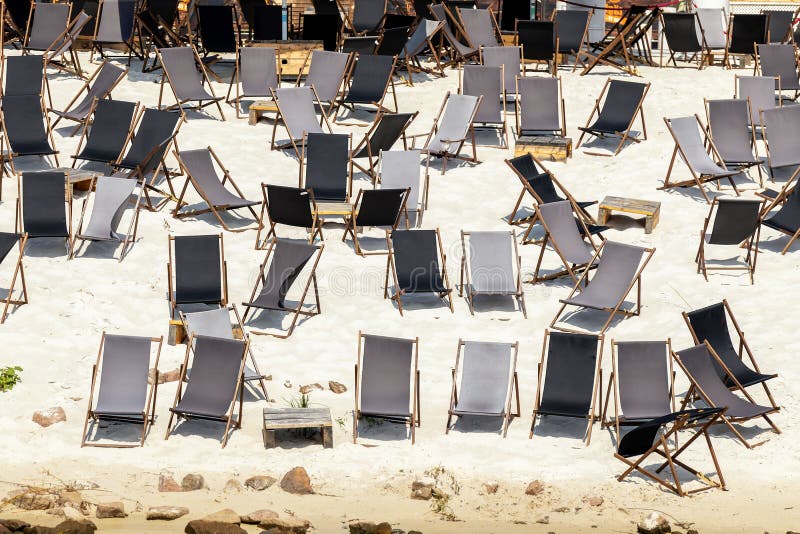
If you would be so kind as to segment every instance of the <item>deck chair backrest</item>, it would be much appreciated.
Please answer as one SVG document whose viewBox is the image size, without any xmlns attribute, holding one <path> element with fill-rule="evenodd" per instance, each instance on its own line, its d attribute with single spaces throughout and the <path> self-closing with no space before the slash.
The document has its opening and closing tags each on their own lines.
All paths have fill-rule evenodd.
<svg viewBox="0 0 800 534">
<path fill-rule="evenodd" d="M 70 116 L 74 116 L 85 117 L 90 111 L 95 99 L 103 100 L 110 95 L 111 91 L 121 80 L 126 74 L 126 70 L 106 61 L 100 67 L 98 72 L 83 99 L 69 111 Z"/>
<path fill-rule="evenodd" d="M 378 124 L 372 129 L 367 142 L 362 149 L 353 155 L 354 158 L 365 157 L 378 154 L 382 151 L 389 151 L 401 137 L 412 119 L 416 116 L 411 113 L 380 113 Z"/>
<path fill-rule="evenodd" d="M 100 4 L 100 12 L 96 32 L 94 38 L 94 42 L 109 43 L 126 43 L 130 41 L 133 36 L 134 30 L 136 7 L 137 3 L 136 0 L 102 0 Z"/>
<path fill-rule="evenodd" d="M 551 411 L 563 411 L 562 415 L 571 415 L 586 416 L 591 409 L 596 372 L 599 337 L 591 335 L 550 331 L 548 335 L 548 342 L 544 381 L 541 399 L 542 406 L 548 406 Z"/>
<path fill-rule="evenodd" d="M 43 56 L 39 55 L 24 55 L 22 56 L 9 56 L 5 58 L 6 64 L 3 78 L 4 84 L 4 90 L 2 94 L 6 96 L 35 95 L 41 95 L 43 88 L 44 69 Z"/>
<path fill-rule="evenodd" d="M 466 95 L 448 94 L 444 111 L 438 122 L 438 129 L 431 138 L 427 147 L 428 151 L 436 153 L 451 150 L 457 150 L 456 143 L 450 143 L 449 149 L 445 148 L 444 140 L 460 140 L 466 138 L 474 116 L 479 103 L 479 97 Z"/>
<path fill-rule="evenodd" d="M 399 289 L 410 291 L 429 291 L 443 287 L 443 283 L 439 261 L 439 254 L 437 234 L 435 230 L 395 230 L 391 235 L 393 255 L 397 273 Z"/>
<path fill-rule="evenodd" d="M 715 146 L 724 162 L 748 162 L 753 160 L 752 137 L 748 129 L 749 117 L 749 109 L 747 100 L 728 99 L 724 100 L 707 100 L 708 112 L 708 127 Z"/>
<path fill-rule="evenodd" d="M 535 20 L 533 21 L 518 21 L 517 25 L 518 33 L 518 41 L 523 50 L 523 58 L 526 60 L 550 60 L 554 57 L 556 42 L 555 22 Z"/>
<path fill-rule="evenodd" d="M 762 76 L 775 77 L 780 79 L 779 86 L 781 90 L 800 90 L 800 79 L 798 74 L 797 65 L 796 47 L 792 44 L 762 44 L 757 46 L 759 64 Z"/>
<path fill-rule="evenodd" d="M 734 346 L 728 326 L 724 302 L 720 302 L 686 313 L 689 325 L 698 343 L 708 342 L 729 370 L 736 376 L 742 376 L 741 370 L 753 372 L 746 367 Z M 712 361 L 719 377 L 725 379 L 725 372 L 716 360 Z"/>
<path fill-rule="evenodd" d="M 758 227 L 762 202 L 758 200 L 746 199 L 717 198 L 717 210 L 710 236 L 708 238 L 709 244 L 720 245 L 738 245 L 751 237 Z"/>
<path fill-rule="evenodd" d="M 378 37 L 373 35 L 366 36 L 350 36 L 343 39 L 339 52 L 344 53 L 356 53 L 360 55 L 370 55 L 375 53 L 378 42 Z"/>
<path fill-rule="evenodd" d="M 413 31 L 406 44 L 405 49 L 397 56 L 400 58 L 405 58 L 407 53 L 409 57 L 413 58 L 420 54 L 429 46 L 428 42 L 445 24 L 441 22 L 426 19 L 422 19 Z"/>
<path fill-rule="evenodd" d="M 556 10 L 554 19 L 556 31 L 556 35 L 558 39 L 559 52 L 566 53 L 575 53 L 581 50 L 585 43 L 585 38 L 589 23 L 590 11 L 586 10 Z"/>
<path fill-rule="evenodd" d="M 355 0 L 353 5 L 352 22 L 353 29 L 357 32 L 371 31 L 377 28 L 380 24 L 383 17 L 386 12 L 387 0 Z"/>
<path fill-rule="evenodd" d="M 500 96 L 503 95 L 503 68 L 478 65 L 465 65 L 463 69 L 462 94 L 478 97 L 483 96 L 473 121 L 477 123 L 503 123 L 503 103 Z"/>
<path fill-rule="evenodd" d="M 206 148 L 179 152 L 179 157 L 187 173 L 202 191 L 204 197 L 211 206 L 232 206 L 239 205 L 243 202 L 242 198 L 230 192 L 223 184 L 217 172 L 210 149 Z"/>
<path fill-rule="evenodd" d="M 226 53 L 232 53 L 236 52 L 238 38 L 234 26 L 235 13 L 233 5 L 198 5 L 196 9 L 198 20 L 198 31 L 202 44 L 203 49 L 207 52 Z"/>
<path fill-rule="evenodd" d="M 487 9 L 466 9 L 458 7 L 458 12 L 470 44 L 475 47 L 479 48 L 482 46 L 497 46 L 501 44 L 498 40 L 492 16 L 491 11 Z"/>
<path fill-rule="evenodd" d="M 92 16 L 81 10 L 71 24 L 68 33 L 64 37 L 62 41 L 55 46 L 51 47 L 50 51 L 45 54 L 48 61 L 56 59 L 69 51 L 73 46 L 83 30 L 91 20 Z"/>
<path fill-rule="evenodd" d="M 267 201 L 269 208 L 269 217 L 275 223 L 310 229 L 313 225 L 313 217 L 311 209 L 310 195 L 306 189 L 267 184 L 266 188 L 267 192 Z"/>
<path fill-rule="evenodd" d="M 519 156 L 509 159 L 508 163 L 516 173 L 527 181 L 546 172 L 539 168 L 530 153 L 527 152 Z M 560 198 L 557 200 L 564 200 Z"/>
<path fill-rule="evenodd" d="M 100 368 L 100 378 L 95 413 L 125 415 L 143 414 L 146 409 L 148 390 L 148 377 L 151 355 L 151 338 L 104 334 L 103 350 Z"/>
<path fill-rule="evenodd" d="M 64 172 L 48 172 L 23 172 L 21 176 L 22 184 L 22 215 L 23 231 L 29 234 L 29 237 L 65 237 L 69 236 L 65 202 L 65 187 L 66 181 Z"/>
<path fill-rule="evenodd" d="M 4 96 L 0 102 L 5 130 L 8 136 L 6 140 L 15 155 L 42 155 L 51 154 L 55 152 L 51 146 L 46 127 L 40 97 L 36 95 Z"/>
<path fill-rule="evenodd" d="M 666 415 L 672 411 L 670 381 L 672 380 L 668 364 L 670 356 L 668 352 L 667 345 L 664 341 L 615 342 L 616 352 L 616 377 L 621 412 L 626 419 L 643 419 Z"/>
<path fill-rule="evenodd" d="M 276 49 L 267 47 L 244 47 L 239 49 L 240 69 L 239 73 L 242 87 L 242 96 L 246 97 L 261 96 L 270 96 L 270 89 L 277 89 L 280 85 L 277 69 Z"/>
<path fill-rule="evenodd" d="M 737 76 L 736 99 L 749 100 L 750 104 L 750 109 L 749 124 L 758 124 L 760 111 L 776 108 L 775 89 L 776 79 L 762 76 Z"/>
<path fill-rule="evenodd" d="M 391 189 L 383 187 L 380 189 L 365 189 L 361 191 L 361 198 L 355 220 L 355 226 L 372 227 L 393 227 L 397 222 L 405 201 L 406 189 Z"/>
<path fill-rule="evenodd" d="M 594 276 L 586 287 L 580 294 L 580 298 L 585 304 L 600 308 L 613 308 L 623 298 L 638 272 L 641 260 L 645 253 L 645 248 L 607 240 L 604 245 L 597 269 Z"/>
<path fill-rule="evenodd" d="M 615 79 L 611 79 L 608 88 L 605 99 L 600 110 L 599 115 L 595 124 L 610 128 L 620 132 L 626 131 L 638 112 L 641 99 L 647 88 L 646 84 Z"/>
<path fill-rule="evenodd" d="M 230 316 L 229 308 L 218 308 L 220 309 L 207 310 L 189 313 L 183 315 L 186 324 L 187 334 L 196 336 L 201 335 L 225 339 L 234 339 Z"/>
<path fill-rule="evenodd" d="M 561 122 L 561 102 L 559 96 L 559 79 L 554 77 L 517 77 L 517 91 L 520 96 L 520 127 L 523 132 L 545 132 L 560 131 L 562 127 Z"/>
<path fill-rule="evenodd" d="M 368 55 L 360 55 L 356 61 L 346 101 L 361 102 L 367 103 L 380 102 L 383 98 L 391 79 L 394 68 L 394 58 L 390 56 Z"/>
<path fill-rule="evenodd" d="M 321 134 L 323 130 L 317 117 L 314 101 L 314 93 L 311 87 L 276 88 L 275 93 L 281 113 L 281 117 L 292 140 L 297 141 L 302 139 L 305 131 L 311 134 Z"/>
<path fill-rule="evenodd" d="M 470 46 L 464 44 L 455 37 L 451 29 L 450 22 L 450 18 L 447 14 L 447 9 L 445 4 L 431 4 L 429 7 L 430 12 L 434 19 L 442 23 L 442 29 L 444 37 L 451 46 L 455 48 L 456 52 L 462 56 L 466 56 L 475 52 L 475 49 Z"/>
<path fill-rule="evenodd" d="M 187 378 L 187 383 L 179 404 L 180 409 L 184 412 L 216 417 L 225 417 L 234 399 L 245 355 L 245 342 L 241 340 L 212 337 L 199 335 L 194 338 L 194 354 L 191 364 L 191 373 Z"/>
<path fill-rule="evenodd" d="M 644 454 L 651 450 L 663 436 L 667 426 L 678 421 L 681 429 L 690 428 L 700 428 L 709 422 L 711 418 L 717 416 L 723 412 L 725 408 L 682 410 L 672 413 L 644 422 L 627 432 L 621 437 L 617 449 L 617 453 L 620 457 L 627 458 Z M 670 459 L 674 462 L 674 456 Z"/>
<path fill-rule="evenodd" d="M 764 44 L 767 40 L 767 16 L 762 14 L 744 14 L 739 13 L 731 15 L 729 34 L 728 49 L 729 53 L 740 54 L 754 54 L 755 44 Z"/>
<path fill-rule="evenodd" d="M 303 86 L 308 87 L 313 86 L 321 102 L 333 102 L 337 96 L 350 60 L 350 55 L 345 53 L 317 50 L 313 50 L 311 56 L 309 70 Z"/>
<path fill-rule="evenodd" d="M 116 230 L 128 204 L 129 200 L 137 185 L 136 181 L 124 178 L 102 176 L 97 178 L 92 213 L 86 228 L 82 232 L 82 236 L 105 240 L 117 239 Z"/>
<path fill-rule="evenodd" d="M 197 236 L 175 236 L 174 240 L 175 256 L 174 272 L 175 276 L 175 300 L 176 304 L 201 303 L 216 303 L 221 301 L 223 297 L 221 247 L 221 242 L 218 235 L 199 235 Z"/>
<path fill-rule="evenodd" d="M 267 5 L 260 2 L 254 2 L 250 4 L 248 24 L 252 32 L 252 37 L 255 41 L 278 40 L 282 39 L 282 26 L 281 22 L 282 12 L 280 5 Z"/>
<path fill-rule="evenodd" d="M 701 52 L 703 49 L 702 43 L 698 36 L 698 31 L 697 18 L 695 13 L 662 13 L 664 24 L 664 34 L 669 49 L 673 52 L 684 53 Z"/>
<path fill-rule="evenodd" d="M 723 8 L 702 8 L 695 10 L 706 41 L 708 48 L 714 50 L 718 50 L 725 49 L 727 45 L 727 30 L 726 25 L 727 17 Z"/>
<path fill-rule="evenodd" d="M 412 27 L 416 21 L 416 17 L 413 15 L 398 13 L 387 13 L 384 16 L 381 25 L 381 30 L 389 30 L 403 27 L 407 29 Z"/>
<path fill-rule="evenodd" d="M 374 54 L 385 56 L 398 56 L 403 52 L 408 41 L 409 33 L 409 26 L 384 29 L 377 47 Z"/>
<path fill-rule="evenodd" d="M 36 2 L 32 14 L 33 19 L 30 23 L 30 30 L 25 48 L 33 50 L 41 51 L 45 50 L 59 38 L 67 29 L 69 23 L 70 7 L 70 3 L 52 3 Z"/>
<path fill-rule="evenodd" d="M 414 361 L 414 340 L 377 336 L 364 334 L 363 339 L 363 347 L 359 388 L 360 412 L 367 414 L 407 416 L 411 414 L 411 407 Z"/>
<path fill-rule="evenodd" d="M 575 265 L 581 265 L 591 262 L 594 251 L 593 247 L 583 239 L 578 226 L 575 223 L 575 217 L 572 205 L 567 199 L 538 205 L 538 211 L 548 230 L 551 238 L 566 261 Z"/>
<path fill-rule="evenodd" d="M 116 160 L 124 149 L 136 109 L 136 103 L 117 100 L 98 100 L 95 105 L 93 122 L 86 139 L 86 144 L 78 157 L 85 156 L 93 160 L 111 162 Z"/>
<path fill-rule="evenodd" d="M 406 203 L 408 209 L 413 210 L 417 209 L 420 203 L 420 175 L 422 167 L 420 163 L 420 150 L 391 150 L 389 151 L 381 151 L 380 155 L 381 159 L 380 166 L 381 186 L 390 189 L 410 189 Z"/>
<path fill-rule="evenodd" d="M 323 47 L 325 51 L 332 51 L 336 50 L 339 39 L 342 22 L 339 14 L 329 14 L 325 15 L 304 13 L 302 15 L 302 40 L 318 40 L 323 42 Z"/>
<path fill-rule="evenodd" d="M 313 133 L 308 135 L 304 145 L 305 157 L 305 187 L 313 191 L 316 200 L 335 200 L 344 201 L 348 194 L 349 135 L 345 134 L 335 134 Z"/>
<path fill-rule="evenodd" d="M 312 0 L 313 9 L 316 14 L 325 15 L 333 15 L 340 16 L 338 5 L 335 0 Z"/>
<path fill-rule="evenodd" d="M 521 69 L 521 47 L 515 46 L 496 46 L 482 48 L 481 53 L 482 61 L 484 66 L 497 67 L 503 66 L 504 77 L 503 79 L 506 92 L 511 93 L 516 92 L 516 77 L 520 75 Z"/>
<path fill-rule="evenodd" d="M 499 415 L 506 413 L 511 382 L 514 371 L 513 355 L 515 351 L 514 345 L 507 343 L 464 341 L 460 362 L 460 385 L 458 389 L 458 400 L 456 408 L 459 412 Z"/>
<path fill-rule="evenodd" d="M 269 266 L 265 275 L 265 279 L 260 293 L 252 304 L 263 308 L 280 309 L 284 308 L 284 300 L 287 293 L 308 262 L 318 251 L 319 247 L 307 243 L 281 239 L 275 239 Z"/>
<path fill-rule="evenodd" d="M 515 292 L 517 288 L 517 279 L 514 266 L 515 262 L 513 234 L 507 231 L 481 231 L 469 233 L 469 249 L 468 253 L 470 273 L 470 280 L 473 287 L 473 293 L 479 293 L 493 294 Z"/>
<path fill-rule="evenodd" d="M 140 120 L 134 137 L 121 163 L 124 166 L 132 166 L 145 165 L 144 171 L 150 171 L 158 164 L 166 151 L 181 118 L 180 114 L 167 111 L 148 108 L 144 112 Z"/>
<path fill-rule="evenodd" d="M 212 100 L 213 98 L 203 86 L 205 78 L 203 73 L 199 70 L 195 50 L 190 47 L 178 47 L 174 48 L 158 49 L 165 72 L 168 74 L 170 84 L 179 100 Z"/>
<path fill-rule="evenodd" d="M 789 106 L 785 107 L 769 109 L 761 112 L 769 150 L 769 165 L 773 168 L 800 164 L 800 106 Z"/>
<path fill-rule="evenodd" d="M 793 31 L 794 15 L 793 10 L 763 10 L 762 13 L 768 15 L 768 21 L 769 43 L 782 43 L 788 41 Z"/>
<path fill-rule="evenodd" d="M 706 150 L 704 135 L 701 135 L 701 126 L 695 116 L 690 116 L 686 117 L 678 117 L 669 119 L 668 123 L 676 142 L 680 147 L 682 157 L 686 162 L 696 173 L 713 175 L 725 172 L 725 170 L 715 163 Z"/>
</svg>

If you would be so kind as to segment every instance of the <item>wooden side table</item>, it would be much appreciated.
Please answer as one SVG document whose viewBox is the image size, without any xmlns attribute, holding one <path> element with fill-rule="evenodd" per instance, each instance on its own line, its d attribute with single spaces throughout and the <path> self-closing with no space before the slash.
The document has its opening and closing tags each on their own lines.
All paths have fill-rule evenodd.
<svg viewBox="0 0 800 534">
<path fill-rule="evenodd" d="M 277 102 L 270 100 L 268 101 L 257 101 L 252 103 L 249 108 L 248 123 L 250 125 L 256 125 L 265 113 L 272 112 L 277 113 L 278 111 Z"/>
<path fill-rule="evenodd" d="M 333 448 L 332 422 L 329 408 L 276 408 L 268 407 L 263 409 L 263 436 L 265 448 L 274 448 L 276 444 L 276 430 L 283 429 L 320 428 L 322 435 L 324 448 Z"/>
<path fill-rule="evenodd" d="M 660 202 L 612 196 L 606 196 L 600 203 L 598 209 L 598 224 L 605 225 L 610 217 L 612 211 L 635 214 L 645 216 L 645 233 L 650 234 L 657 225 L 659 221 L 660 211 Z"/>
</svg>

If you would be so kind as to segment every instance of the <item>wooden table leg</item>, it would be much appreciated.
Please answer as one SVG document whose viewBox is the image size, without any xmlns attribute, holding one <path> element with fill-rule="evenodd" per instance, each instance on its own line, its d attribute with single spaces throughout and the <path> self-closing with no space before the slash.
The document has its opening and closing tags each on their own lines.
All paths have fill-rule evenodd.
<svg viewBox="0 0 800 534">
<path fill-rule="evenodd" d="M 322 427 L 322 432 L 323 444 L 324 448 L 333 448 L 333 442 L 332 427 Z"/>
<path fill-rule="evenodd" d="M 265 448 L 272 448 L 276 447 L 276 434 L 275 430 L 269 430 L 265 429 L 262 431 L 263 435 L 264 444 Z"/>
<path fill-rule="evenodd" d="M 251 125 L 255 125 L 257 124 L 261 114 L 260 112 L 256 110 L 250 109 L 249 111 L 248 120 L 248 124 Z"/>
<path fill-rule="evenodd" d="M 598 213 L 598 224 L 601 225 L 605 225 L 607 222 L 610 215 L 610 210 L 605 208 L 599 208 Z"/>
<path fill-rule="evenodd" d="M 646 216 L 645 221 L 645 234 L 651 234 L 654 226 L 654 221 L 653 216 Z"/>
</svg>

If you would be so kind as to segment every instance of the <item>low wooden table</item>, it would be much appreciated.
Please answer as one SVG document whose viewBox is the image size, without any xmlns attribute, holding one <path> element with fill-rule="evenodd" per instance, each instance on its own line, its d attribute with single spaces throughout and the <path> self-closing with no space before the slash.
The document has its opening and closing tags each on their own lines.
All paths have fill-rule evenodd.
<svg viewBox="0 0 800 534">
<path fill-rule="evenodd" d="M 598 222 L 601 225 L 605 225 L 613 211 L 635 214 L 645 216 L 645 233 L 649 235 L 659 222 L 660 210 L 660 202 L 612 196 L 606 196 L 599 205 Z"/>
<path fill-rule="evenodd" d="M 257 101 L 252 103 L 249 108 L 248 125 L 256 125 L 261 118 L 263 117 L 265 113 L 272 112 L 277 113 L 278 111 L 277 103 L 271 100 L 269 101 Z"/>
<path fill-rule="evenodd" d="M 274 408 L 268 407 L 263 409 L 263 436 L 265 448 L 274 448 L 276 444 L 276 429 L 320 428 L 322 435 L 324 448 L 333 448 L 332 422 L 329 408 Z"/>
<path fill-rule="evenodd" d="M 332 217 L 343 217 L 350 216 L 352 212 L 352 205 L 347 202 L 327 202 L 324 201 L 320 202 L 316 202 L 316 215 L 319 217 L 331 216 Z"/>
<path fill-rule="evenodd" d="M 280 71 L 281 78 L 289 78 L 293 80 L 304 73 L 302 71 L 304 63 L 308 67 L 306 63 L 306 59 L 310 52 L 314 50 L 324 50 L 324 44 L 322 40 L 296 40 L 282 41 L 254 41 L 247 46 L 260 47 L 268 47 L 276 49 L 280 60 Z"/>
<path fill-rule="evenodd" d="M 168 336 L 167 340 L 168 344 L 172 346 L 182 344 L 187 340 L 187 334 L 182 321 L 179 319 L 171 319 L 169 322 Z M 240 340 L 244 338 L 244 333 L 238 325 L 232 325 L 233 338 Z"/>
<path fill-rule="evenodd" d="M 515 147 L 515 157 L 528 153 L 541 160 L 552 161 L 565 161 L 572 156 L 572 142 L 571 138 L 549 135 L 550 136 L 521 136 L 516 140 Z"/>
</svg>

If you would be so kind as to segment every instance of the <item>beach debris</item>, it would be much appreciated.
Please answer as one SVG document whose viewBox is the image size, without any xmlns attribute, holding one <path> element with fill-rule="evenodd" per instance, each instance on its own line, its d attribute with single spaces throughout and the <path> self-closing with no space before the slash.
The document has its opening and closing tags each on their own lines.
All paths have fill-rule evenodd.
<svg viewBox="0 0 800 534">
<path fill-rule="evenodd" d="M 285 380 L 283 385 L 284 385 L 285 388 L 290 389 L 292 388 L 292 382 L 289 380 Z"/>
<path fill-rule="evenodd" d="M 499 483 L 495 481 L 489 481 L 491 482 L 486 482 L 482 484 L 484 491 L 488 494 L 496 494 L 499 488 Z"/>
<path fill-rule="evenodd" d="M 312 383 L 314 384 L 310 384 L 304 385 L 299 387 L 299 392 L 304 395 L 309 393 L 314 390 L 320 390 L 320 391 L 324 390 L 324 389 L 321 384 L 317 383 Z"/>
<path fill-rule="evenodd" d="M 79 520 L 83 520 L 84 518 L 83 514 L 78 510 L 74 508 L 70 507 L 62 507 L 58 507 L 52 508 L 46 511 L 47 514 L 52 515 L 63 517 L 67 519 Z"/>
<path fill-rule="evenodd" d="M 350 534 L 392 534 L 393 531 L 391 525 L 387 522 L 378 523 L 363 521 L 357 521 L 351 523 L 348 525 Z"/>
<path fill-rule="evenodd" d="M 182 491 L 181 486 L 177 482 L 171 475 L 167 474 L 160 474 L 159 479 L 158 492 L 178 492 Z"/>
<path fill-rule="evenodd" d="M 258 475 L 246 479 L 244 485 L 247 487 L 257 491 L 262 491 L 270 487 L 277 481 L 274 477 L 265 475 Z"/>
<path fill-rule="evenodd" d="M 534 496 L 539 494 L 543 492 L 546 486 L 539 480 L 534 480 L 528 484 L 525 490 L 525 494 L 530 496 Z"/>
<path fill-rule="evenodd" d="M 189 513 L 189 509 L 187 507 L 173 506 L 157 506 L 148 508 L 146 519 L 149 520 L 164 520 L 169 521 L 177 519 Z"/>
<path fill-rule="evenodd" d="M 298 518 L 290 518 L 286 519 L 274 518 L 269 518 L 259 523 L 258 527 L 266 531 L 261 534 L 305 534 L 311 526 L 310 522 L 306 520 Z"/>
<path fill-rule="evenodd" d="M 435 483 L 434 479 L 426 478 L 419 480 L 413 480 L 411 488 L 411 498 L 419 500 L 430 500 L 433 496 L 433 494 Z"/>
<path fill-rule="evenodd" d="M 125 511 L 124 503 L 117 501 L 111 501 L 113 502 L 98 503 L 96 509 L 96 516 L 98 519 L 113 518 L 123 518 L 128 515 Z"/>
<path fill-rule="evenodd" d="M 223 489 L 224 493 L 236 493 L 240 492 L 244 489 L 242 485 L 238 480 L 234 479 L 229 479 L 226 483 Z"/>
<path fill-rule="evenodd" d="M 218 511 L 206 516 L 202 520 L 202 521 L 223 523 L 238 524 L 241 522 L 239 514 L 231 509 L 226 508 Z"/>
<path fill-rule="evenodd" d="M 593 507 L 597 507 L 601 506 L 604 502 L 604 498 L 601 496 L 585 496 L 582 501 L 588 504 L 588 505 Z"/>
<path fill-rule="evenodd" d="M 58 496 L 52 493 L 41 491 L 37 491 L 33 489 L 27 490 L 15 490 L 9 493 L 7 501 L 11 504 L 19 508 L 26 510 L 47 510 L 56 506 L 58 502 Z"/>
<path fill-rule="evenodd" d="M 549 515 L 544 515 L 536 520 L 537 525 L 538 524 L 542 524 L 546 525 L 550 523 Z"/>
<path fill-rule="evenodd" d="M 203 520 L 193 520 L 188 523 L 183 531 L 187 534 L 246 534 L 246 531 L 244 530 L 236 524 L 222 522 Z"/>
<path fill-rule="evenodd" d="M 557 513 L 567 513 L 571 511 L 570 507 L 566 506 L 562 506 L 554 509 L 553 511 Z"/>
<path fill-rule="evenodd" d="M 328 382 L 329 390 L 336 394 L 342 394 L 347 392 L 347 387 L 343 384 L 332 380 Z"/>
<path fill-rule="evenodd" d="M 310 494 L 314 493 L 307 471 L 302 467 L 297 466 L 293 468 L 285 474 L 280 483 L 280 487 L 286 492 L 294 494 Z"/>
<path fill-rule="evenodd" d="M 177 368 L 169 371 L 163 371 L 159 372 L 158 379 L 158 384 L 160 385 L 165 383 L 174 382 L 178 381 L 180 377 L 180 370 L 181 369 Z M 155 375 L 155 368 L 150 368 L 148 375 L 148 384 L 153 384 Z"/>
<path fill-rule="evenodd" d="M 663 534 L 671 532 L 671 527 L 669 521 L 664 516 L 657 512 L 653 511 L 637 525 L 637 532 L 641 534 Z"/>
<path fill-rule="evenodd" d="M 181 485 L 182 491 L 194 491 L 206 488 L 204 477 L 200 474 L 187 474 L 182 478 Z"/>
<path fill-rule="evenodd" d="M 11 532 L 21 531 L 30 526 L 30 524 L 24 521 L 13 519 L 0 519 L 0 526 Z"/>
<path fill-rule="evenodd" d="M 57 534 L 93 534 L 97 529 L 96 525 L 87 519 L 79 520 L 68 519 L 55 526 L 52 531 Z"/>
<path fill-rule="evenodd" d="M 66 415 L 62 407 L 58 406 L 56 407 L 52 407 L 42 410 L 36 411 L 33 413 L 32 420 L 36 423 L 45 428 L 57 423 L 67 421 Z"/>
<path fill-rule="evenodd" d="M 265 509 L 260 509 L 245 515 L 240 516 L 240 522 L 247 524 L 258 524 L 266 520 L 278 518 L 279 514 L 271 510 Z"/>
</svg>

